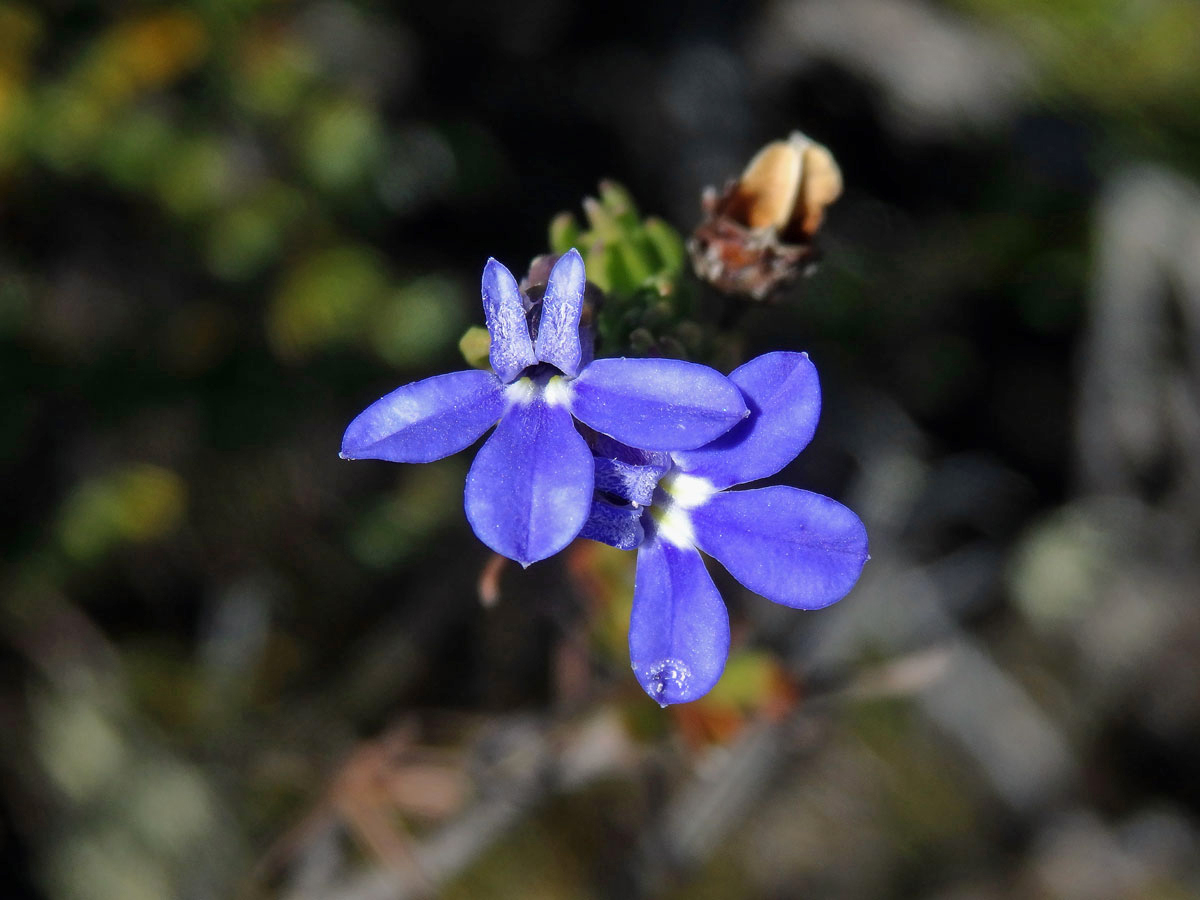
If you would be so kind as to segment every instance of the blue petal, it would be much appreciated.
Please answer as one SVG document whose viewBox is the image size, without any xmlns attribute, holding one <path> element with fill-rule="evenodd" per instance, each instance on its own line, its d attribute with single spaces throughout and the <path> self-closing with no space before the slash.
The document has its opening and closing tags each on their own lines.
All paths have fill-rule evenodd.
<svg viewBox="0 0 1200 900">
<path fill-rule="evenodd" d="M 578 536 L 601 542 L 622 550 L 632 550 L 640 546 L 644 538 L 644 531 L 641 521 L 644 509 L 627 506 L 618 506 L 598 498 L 593 500 L 589 516 Z"/>
<path fill-rule="evenodd" d="M 778 486 L 752 490 L 717 493 L 689 512 L 698 547 L 718 560 L 742 585 L 772 601 L 795 608 L 818 609 L 839 600 L 854 586 L 868 556 L 867 535 L 863 524 L 852 511 L 828 497 L 790 487 Z"/>
<path fill-rule="evenodd" d="M 672 359 L 640 359 L 609 358 L 595 360 L 572 383 L 574 394 L 572 410 L 579 419 L 594 429 L 629 445 L 648 450 L 673 450 L 699 447 L 727 431 L 746 415 L 747 409 L 739 389 L 728 379 L 706 366 Z"/>
<path fill-rule="evenodd" d="M 422 463 L 442 458 L 469 446 L 499 419 L 504 410 L 504 387 L 491 372 L 472 370 L 437 376 L 403 386 L 372 404 L 350 423 L 342 439 L 341 456 L 347 459 L 379 459 L 397 462 Z"/>
<path fill-rule="evenodd" d="M 579 327 L 586 281 L 584 262 L 578 251 L 572 248 L 557 261 L 550 273 L 544 295 L 536 343 L 536 353 L 539 360 L 555 366 L 567 376 L 574 377 L 579 371 L 582 353 Z"/>
<path fill-rule="evenodd" d="M 581 324 L 579 330 L 579 339 L 581 347 L 581 353 L 578 365 L 576 369 L 577 372 L 587 367 L 595 359 L 595 330 L 592 324 L 588 323 L 586 324 Z"/>
<path fill-rule="evenodd" d="M 653 499 L 654 491 L 659 481 L 669 468 L 669 460 L 665 465 L 657 466 L 634 465 L 617 459 L 596 456 L 594 460 L 595 482 L 595 490 L 600 491 L 641 506 L 649 506 Z"/>
<path fill-rule="evenodd" d="M 682 549 L 659 539 L 652 539 L 639 550 L 629 637 L 631 663 L 636 676 L 646 693 L 662 706 L 699 699 L 713 687 L 723 671 L 729 650 L 730 632 L 726 608 L 699 555 L 694 549 Z"/>
<path fill-rule="evenodd" d="M 521 292 L 515 279 L 508 269 L 492 257 L 488 259 L 482 278 L 482 295 L 486 323 L 491 339 L 489 357 L 492 368 L 503 382 L 512 383 L 526 367 L 534 365 L 538 362 L 530 337 Z"/>
<path fill-rule="evenodd" d="M 729 377 L 742 391 L 752 415 L 712 442 L 698 449 L 672 454 L 681 470 L 707 479 L 720 489 L 773 475 L 793 460 L 813 438 L 820 412 L 821 396 L 817 372 L 806 353 L 776 352 L 757 357 L 733 372 Z"/>
<path fill-rule="evenodd" d="M 544 559 L 564 548 L 581 530 L 591 507 L 593 488 L 592 456 L 565 407 L 548 405 L 539 395 L 529 402 L 513 405 L 504 415 L 497 428 L 478 453 L 466 480 L 465 502 L 467 517 L 477 536 L 493 550 L 524 565 Z"/>
<path fill-rule="evenodd" d="M 592 450 L 594 456 L 615 460 L 632 465 L 660 468 L 664 471 L 673 466 L 671 455 L 662 451 L 648 451 L 631 447 L 604 434 L 589 430 L 585 436 Z"/>
</svg>

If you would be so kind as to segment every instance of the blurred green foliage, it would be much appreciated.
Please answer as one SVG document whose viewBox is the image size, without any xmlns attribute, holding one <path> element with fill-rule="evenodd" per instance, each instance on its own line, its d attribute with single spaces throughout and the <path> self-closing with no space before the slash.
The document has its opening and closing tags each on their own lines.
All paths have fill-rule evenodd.
<svg viewBox="0 0 1200 900">
<path fill-rule="evenodd" d="M 1194 173 L 1200 173 L 1200 162 L 1187 146 L 1200 139 L 1200 70 L 1196 50 L 1200 37 L 1200 8 L 1188 0 L 1148 0 L 1132 4 L 1121 0 L 1063 0 L 1051 3 L 1026 0 L 950 0 L 952 4 L 1013 37 L 1033 61 L 1038 87 L 1051 105 L 1072 115 L 1102 116 L 1119 126 L 1111 131 L 1122 153 L 1151 154 Z"/>
<path fill-rule="evenodd" d="M 86 480 L 79 484 L 67 499 L 59 518 L 58 531 L 61 546 L 68 556 L 79 562 L 95 561 L 124 541 L 147 541 L 169 534 L 186 516 L 187 486 L 178 475 L 161 467 L 145 464 L 134 464 L 108 476 Z"/>
<path fill-rule="evenodd" d="M 421 177 L 420 167 L 441 161 L 411 157 L 398 173 L 392 158 L 429 143 L 453 160 L 457 138 L 406 123 L 385 125 L 375 97 L 344 81 L 292 23 L 255 18 L 262 3 L 209 4 L 131 13 L 105 24 L 65 65 L 57 61 L 47 76 L 32 77 L 47 48 L 49 16 L 28 4 L 4 4 L 0 14 L 0 190 L 29 176 L 32 167 L 44 166 L 66 177 L 100 178 L 114 188 L 153 203 L 201 252 L 200 262 L 211 276 L 228 283 L 274 281 L 266 317 L 267 337 L 280 358 L 294 360 L 334 344 L 356 341 L 376 350 L 387 363 L 402 367 L 423 364 L 460 326 L 464 301 L 457 282 L 443 277 L 411 283 L 386 269 L 374 248 L 339 234 L 337 220 L 344 205 L 372 204 L 402 213 L 406 202 L 423 202 L 422 195 L 404 196 L 395 176 Z M 472 141 L 469 150 L 484 167 L 495 169 L 487 142 Z M 208 118 L 182 101 L 195 95 L 203 96 Z M 452 189 L 441 171 L 428 181 L 434 189 Z M 368 27 L 345 8 L 343 26 Z M 464 176 L 478 170 L 478 164 L 462 166 Z"/>
<path fill-rule="evenodd" d="M 441 364 L 477 307 L 474 280 L 417 251 L 391 252 L 387 223 L 468 191 L 485 198 L 504 169 L 503 150 L 479 124 L 393 115 L 380 72 L 404 79 L 412 64 L 393 19 L 347 5 L 207 0 L 166 6 L 0 3 L 0 359 L 7 396 L 0 419 L 0 461 L 38 471 L 36 486 L 13 483 L 13 508 L 38 509 L 11 529 L 0 609 L 4 637 L 26 647 L 31 665 L 45 667 L 28 697 L 31 756 L 56 797 L 43 840 L 32 848 L 39 883 L 53 896 L 116 900 L 173 896 L 185 882 L 196 896 L 226 896 L 246 862 L 197 753 L 202 747 L 253 748 L 246 715 L 257 707 L 294 722 L 278 705 L 299 664 L 327 653 L 301 634 L 306 609 L 321 607 L 319 632 L 351 627 L 355 578 L 417 565 L 446 528 L 461 532 L 462 469 L 453 460 L 364 497 L 350 510 L 329 490 L 342 420 L 389 382 Z M 311 799 L 303 777 L 247 779 L 237 813 L 277 834 L 280 820 L 258 815 L 280 797 L 284 815 Z M 274 592 L 295 577 L 308 586 L 289 602 Z M 92 618 L 75 642 L 63 636 L 63 622 Z M 390 698 L 394 683 L 386 664 L 374 688 Z M 354 400 L 331 403 L 332 386 L 349 384 Z"/>
<path fill-rule="evenodd" d="M 1200 35 L 1200 10 L 1186 0 L 1151 0 L 1133 5 L 1122 0 L 1067 0 L 1048 4 L 1030 0 L 955 0 L 953 4 L 1009 29 L 1034 56 L 1048 90 L 1085 97 L 1112 112 L 1132 114 L 1140 104 L 1173 108 L 1194 122 L 1200 86 L 1193 77 L 1196 71 L 1195 42 Z"/>
</svg>

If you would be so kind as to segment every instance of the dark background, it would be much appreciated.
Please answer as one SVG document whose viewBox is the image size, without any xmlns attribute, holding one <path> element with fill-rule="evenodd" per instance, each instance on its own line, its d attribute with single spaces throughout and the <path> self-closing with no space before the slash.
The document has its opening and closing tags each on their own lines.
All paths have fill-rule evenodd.
<svg viewBox="0 0 1200 900">
<path fill-rule="evenodd" d="M 916 897 L 955 900 L 1200 896 L 1200 502 L 1200 12 L 1193 3 L 861 0 L 689 4 L 205 2 L 184 5 L 52 3 L 0 3 L 0 623 L 4 867 L 16 895 L 124 900 L 164 897 Z M 714 572 L 732 611 L 736 647 L 722 687 L 703 702 L 662 712 L 637 690 L 624 650 L 633 558 L 583 542 L 546 564 L 499 572 L 500 603 L 484 608 L 476 585 L 490 556 L 465 525 L 460 496 L 470 452 L 422 467 L 338 460 L 341 429 L 367 403 L 403 382 L 462 367 L 457 338 L 480 319 L 477 277 L 488 255 L 518 271 L 547 245 L 547 223 L 610 177 L 686 234 L 699 219 L 699 191 L 736 174 L 760 145 L 799 129 L 830 147 L 847 184 L 822 233 L 823 266 L 775 304 L 741 318 L 747 352 L 806 348 L 822 373 L 825 413 L 816 439 L 783 480 L 845 501 L 867 522 L 873 557 L 852 595 L 819 614 L 782 610 Z"/>
</svg>

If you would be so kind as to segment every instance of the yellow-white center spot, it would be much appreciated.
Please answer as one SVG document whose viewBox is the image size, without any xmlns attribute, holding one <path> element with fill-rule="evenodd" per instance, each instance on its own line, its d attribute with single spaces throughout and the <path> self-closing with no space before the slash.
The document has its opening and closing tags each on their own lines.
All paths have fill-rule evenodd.
<svg viewBox="0 0 1200 900">
<path fill-rule="evenodd" d="M 665 540 L 680 548 L 689 549 L 695 546 L 695 535 L 689 511 L 706 503 L 716 490 L 709 480 L 672 469 L 659 483 L 659 488 L 667 497 L 663 503 L 660 495 L 650 512 L 656 522 L 659 535 Z"/>
<path fill-rule="evenodd" d="M 706 503 L 713 494 L 717 492 L 712 483 L 707 479 L 673 470 L 666 475 L 659 483 L 659 487 L 672 498 L 672 507 L 679 507 L 683 509 L 691 509 Z"/>
<path fill-rule="evenodd" d="M 549 380 L 544 389 L 545 402 L 551 406 L 562 406 L 569 409 L 572 396 L 572 391 L 566 379 L 560 376 L 553 376 Z"/>
<path fill-rule="evenodd" d="M 566 378 L 559 376 L 553 376 L 543 386 L 528 377 L 523 377 L 505 388 L 506 399 L 510 405 L 527 405 L 540 395 L 548 406 L 561 406 L 569 409 L 573 393 Z"/>
<path fill-rule="evenodd" d="M 537 388 L 529 377 L 524 377 L 510 384 L 505 389 L 505 393 L 508 403 L 514 405 L 525 405 L 532 401 L 537 392 Z"/>
<path fill-rule="evenodd" d="M 682 549 L 691 549 L 694 545 L 694 531 L 687 510 L 675 505 L 664 507 L 656 505 L 649 510 L 656 523 L 659 536 L 670 543 Z"/>
</svg>

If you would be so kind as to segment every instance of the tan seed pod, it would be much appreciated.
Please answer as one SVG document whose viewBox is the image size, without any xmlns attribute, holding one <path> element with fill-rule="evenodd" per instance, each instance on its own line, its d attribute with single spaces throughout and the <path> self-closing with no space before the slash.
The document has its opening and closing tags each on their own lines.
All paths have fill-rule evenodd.
<svg viewBox="0 0 1200 900">
<path fill-rule="evenodd" d="M 754 229 L 772 227 L 782 230 L 791 219 L 800 190 L 803 166 L 803 156 L 790 140 L 770 142 L 754 156 L 736 183 L 733 193 L 725 210 L 726 215 L 747 227 Z"/>
<path fill-rule="evenodd" d="M 723 213 L 737 222 L 751 229 L 774 227 L 783 238 L 795 241 L 813 237 L 822 220 L 824 209 L 839 197 L 843 186 L 840 170 L 828 149 L 796 131 L 787 140 L 770 142 L 756 154 L 735 184 Z"/>
<path fill-rule="evenodd" d="M 688 246 L 697 275 L 723 292 L 763 301 L 810 267 L 818 255 L 812 241 L 823 220 L 825 209 L 841 195 L 842 174 L 830 150 L 797 131 L 785 139 L 767 144 L 751 160 L 739 178 L 729 183 L 723 192 L 706 191 L 703 202 L 707 217 L 696 229 Z"/>
<path fill-rule="evenodd" d="M 814 236 L 823 219 L 825 209 L 841 196 L 843 185 L 841 171 L 829 150 L 822 145 L 809 141 L 803 152 L 802 173 L 798 201 L 794 207 L 790 225 L 787 230 L 790 234 L 798 225 L 799 232 L 806 238 Z M 792 135 L 792 141 L 798 137 L 807 140 L 797 132 Z"/>
</svg>

